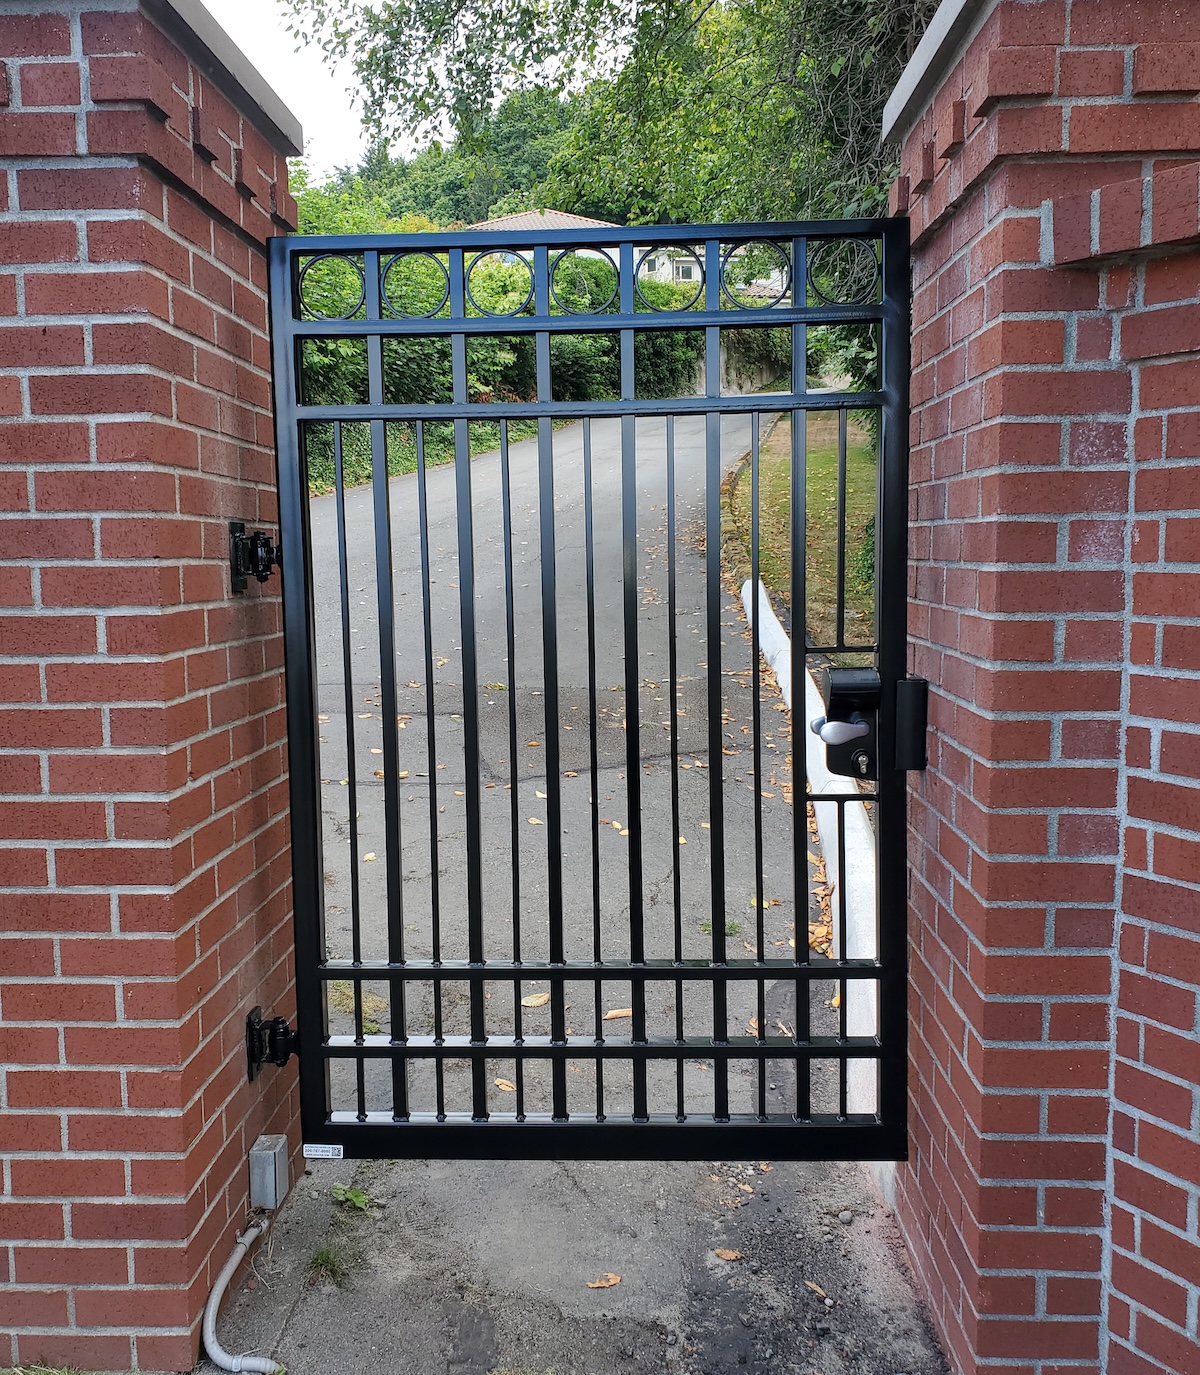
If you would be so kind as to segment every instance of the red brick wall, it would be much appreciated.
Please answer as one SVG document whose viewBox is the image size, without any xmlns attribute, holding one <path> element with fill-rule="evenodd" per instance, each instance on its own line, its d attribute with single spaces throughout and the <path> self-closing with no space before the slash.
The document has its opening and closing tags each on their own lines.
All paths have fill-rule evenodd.
<svg viewBox="0 0 1200 1375">
<path fill-rule="evenodd" d="M 1009 0 L 992 6 L 906 139 L 893 205 L 910 212 L 915 243 L 911 628 L 914 670 L 933 682 L 931 767 L 911 795 L 914 1156 L 898 1177 L 898 1212 L 956 1372 L 1014 1375 L 1193 1375 L 1200 1370 L 1197 1307 L 1200 1296 L 1197 991 L 1200 981 L 1200 236 L 1195 207 L 1200 136 L 1200 5 L 1194 0 Z"/>
<path fill-rule="evenodd" d="M 127 0 L 93 13 L 74 3 L 15 1 L 0 13 L 0 788 L 0 1365 L 40 1362 L 104 1369 L 192 1367 L 204 1297 L 247 1214 L 247 1148 L 259 1132 L 294 1128 L 293 1076 L 275 1071 L 250 1087 L 241 1050 L 245 1012 L 255 1002 L 287 1012 L 292 978 L 278 585 L 231 599 L 226 565 L 229 518 L 272 524 L 275 511 L 263 242 L 293 220 L 282 137 L 259 126 L 231 84 L 211 81 L 187 32 L 166 34 Z"/>
</svg>

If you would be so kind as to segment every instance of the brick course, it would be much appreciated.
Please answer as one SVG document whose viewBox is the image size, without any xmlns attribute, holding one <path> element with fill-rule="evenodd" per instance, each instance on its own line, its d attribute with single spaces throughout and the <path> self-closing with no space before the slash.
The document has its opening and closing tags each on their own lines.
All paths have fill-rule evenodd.
<svg viewBox="0 0 1200 1375">
<path fill-rule="evenodd" d="M 280 624 L 277 586 L 231 600 L 224 556 L 229 518 L 271 526 L 275 518 L 265 291 L 265 241 L 295 220 L 286 180 L 287 143 L 179 24 L 164 30 L 131 0 L 97 6 L 16 0 L 0 17 L 0 149 L 7 208 L 0 229 L 0 866 L 0 1366 L 44 1361 L 95 1369 L 192 1368 L 203 1300 L 247 1213 L 246 1150 L 261 1131 L 297 1133 L 293 1077 L 279 1074 L 249 1086 L 242 1067 L 242 1019 L 253 1001 L 289 1012 L 291 978 Z"/>
<path fill-rule="evenodd" d="M 1200 80 L 1195 59 L 1200 3 L 1004 0 L 988 6 L 905 139 L 892 207 L 911 216 L 914 247 L 911 627 L 913 670 L 934 682 L 930 772 L 913 780 L 910 814 L 914 1125 L 912 1162 L 898 1174 L 898 1213 L 956 1374 L 1193 1375 L 1200 1367 L 1200 1057 L 1196 1054 L 1200 984 L 1200 319 Z"/>
</svg>

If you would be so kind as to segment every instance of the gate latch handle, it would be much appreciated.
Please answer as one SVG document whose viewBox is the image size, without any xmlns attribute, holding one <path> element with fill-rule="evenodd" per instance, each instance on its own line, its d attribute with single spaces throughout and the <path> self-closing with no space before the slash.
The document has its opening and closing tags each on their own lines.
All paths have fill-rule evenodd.
<svg viewBox="0 0 1200 1375">
<path fill-rule="evenodd" d="M 856 713 L 847 721 L 830 721 L 823 717 L 814 718 L 810 723 L 810 730 L 827 744 L 840 745 L 867 735 L 871 729 L 870 723 Z"/>
</svg>

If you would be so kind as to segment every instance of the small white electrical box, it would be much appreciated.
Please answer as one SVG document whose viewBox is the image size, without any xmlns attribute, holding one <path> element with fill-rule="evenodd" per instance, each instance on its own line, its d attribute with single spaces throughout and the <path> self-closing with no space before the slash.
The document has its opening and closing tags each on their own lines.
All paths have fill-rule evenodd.
<svg viewBox="0 0 1200 1375">
<path fill-rule="evenodd" d="M 261 1135 L 255 1142 L 249 1153 L 250 1173 L 250 1207 L 273 1210 L 279 1208 L 289 1189 L 287 1137 L 283 1135 Z"/>
</svg>

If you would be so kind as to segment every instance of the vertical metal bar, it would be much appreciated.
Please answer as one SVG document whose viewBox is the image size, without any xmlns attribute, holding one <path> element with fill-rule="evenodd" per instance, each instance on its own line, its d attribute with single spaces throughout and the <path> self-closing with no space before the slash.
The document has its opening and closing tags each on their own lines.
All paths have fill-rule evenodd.
<svg viewBox="0 0 1200 1375">
<path fill-rule="evenodd" d="M 645 960 L 643 846 L 640 741 L 640 679 L 638 617 L 637 476 L 636 416 L 628 413 L 621 415 L 622 584 L 625 682 L 626 803 L 629 835 L 629 915 L 631 964 L 640 964 Z M 632 1013 L 631 1039 L 635 1046 L 633 1064 L 633 1117 L 643 1121 L 648 1115 L 645 1056 L 637 1053 L 636 1046 L 645 1042 L 647 1031 L 644 981 L 634 977 L 631 991 Z M 621 330 L 621 399 L 633 401 L 636 389 L 634 331 Z M 622 310 L 633 310 L 634 261 L 632 244 L 620 245 L 620 295 Z"/>
<path fill-rule="evenodd" d="M 844 962 L 848 959 L 847 928 L 846 861 L 845 826 L 846 821 L 845 800 L 838 800 L 837 805 L 837 895 L 838 901 L 837 924 L 837 948 L 840 961 Z M 847 1036 L 848 1003 L 847 982 L 843 976 L 837 983 L 838 1023 L 838 1038 L 844 1047 Z M 839 1117 L 845 1118 L 847 1111 L 847 1093 L 848 1065 L 844 1054 L 839 1060 Z"/>
<path fill-rule="evenodd" d="M 385 852 L 387 863 L 387 921 L 389 961 L 398 964 L 405 961 L 401 819 L 399 805 L 395 617 L 386 422 L 372 419 L 370 426 L 379 644 L 380 648 L 382 732 L 385 797 Z M 385 396 L 381 334 L 375 333 L 367 336 L 368 396 L 371 405 L 382 405 Z M 380 320 L 380 280 L 378 251 L 364 250 L 365 318 L 376 321 Z M 407 1041 L 405 981 L 389 980 L 389 994 L 392 1043 Z M 392 1061 L 393 1116 L 405 1120 L 409 1114 L 406 1057 L 394 1051 Z"/>
<path fill-rule="evenodd" d="M 906 595 L 908 484 L 908 395 L 910 376 L 910 295 L 909 224 L 907 219 L 890 219 L 882 228 L 882 386 L 884 397 L 877 531 L 876 613 L 881 699 L 878 724 L 877 937 L 881 974 L 879 985 L 879 1031 L 884 1054 L 879 1107 L 885 1147 L 902 1159 L 907 1153 L 907 1033 L 906 908 L 907 892 L 906 833 L 907 777 L 895 767 L 896 683 L 906 672 Z"/>
<path fill-rule="evenodd" d="M 847 484 L 847 432 L 848 412 L 844 407 L 838 409 L 838 433 L 836 515 L 836 645 L 841 650 L 845 645 L 846 553 Z"/>
<path fill-rule="evenodd" d="M 806 966 L 810 960 L 807 930 L 809 910 L 809 890 L 807 858 L 808 783 L 806 769 L 807 736 L 802 706 L 805 681 L 807 631 L 804 551 L 806 510 L 806 411 L 793 409 L 790 416 L 791 438 L 791 465 L 789 496 L 789 584 L 791 627 L 789 672 L 793 696 L 791 727 L 793 799 L 792 873 L 795 910 L 795 963 Z M 792 326 L 792 380 L 793 404 L 807 393 L 807 325 L 803 323 Z M 793 303 L 807 306 L 809 293 L 807 238 L 797 234 L 792 241 L 793 277 Z M 796 1042 L 807 1045 L 811 1037 L 811 986 L 807 980 L 795 980 Z M 796 1116 L 803 1121 L 811 1118 L 811 1078 L 808 1060 L 796 1057 Z"/>
<path fill-rule="evenodd" d="M 565 963 L 560 729 L 556 570 L 556 539 L 554 509 L 554 435 L 552 418 L 542 416 L 538 421 L 538 455 L 541 592 L 547 819 L 549 954 L 551 963 Z M 557 978 L 551 982 L 551 1039 L 557 1048 L 551 1056 L 552 1117 L 556 1120 L 567 1119 L 565 983 Z M 549 265 L 547 246 L 535 246 L 533 275 L 535 312 L 542 317 L 550 314 Z M 537 396 L 540 402 L 552 400 L 552 384 L 549 331 L 539 330 L 535 336 Z"/>
<path fill-rule="evenodd" d="M 431 931 L 432 957 L 435 964 L 441 963 L 440 880 L 436 726 L 435 675 L 432 636 L 431 564 L 430 556 L 424 421 L 417 420 L 416 426 L 417 485 L 423 631 L 426 718 L 431 900 Z M 433 986 L 434 1038 L 440 1043 L 444 1038 L 442 980 L 434 979 Z M 439 1119 L 445 1116 L 445 1087 L 443 1058 L 439 1055 L 434 1060 L 436 1111 Z"/>
<path fill-rule="evenodd" d="M 672 869 L 672 906 L 674 926 L 674 960 L 678 965 L 683 961 L 681 867 L 682 860 L 679 779 L 679 689 L 677 623 L 675 416 L 666 416 L 667 554 L 668 632 L 668 692 L 670 729 L 671 811 L 672 835 L 676 840 Z M 677 1042 L 684 1041 L 684 985 L 681 979 L 675 981 L 675 1037 Z M 680 1057 L 676 1062 L 676 1116 L 680 1121 L 686 1117 L 683 1061 Z"/>
<path fill-rule="evenodd" d="M 354 721 L 353 672 L 351 647 L 342 427 L 341 422 L 333 422 L 335 481 L 335 501 L 337 525 L 339 588 L 340 597 L 349 825 L 352 960 L 357 966 L 362 961 L 357 778 L 357 762 Z M 365 1121 L 365 1069 L 362 1055 L 355 1056 L 357 1118 Z M 359 979 L 353 979 L 352 986 L 355 1039 L 361 1043 L 363 1034 L 362 986 Z"/>
<path fill-rule="evenodd" d="M 454 419 L 454 434 L 460 624 L 463 682 L 464 771 L 468 942 L 472 1095 L 472 1118 L 478 1122 L 488 1117 L 485 1048 L 486 1040 L 486 1013 L 483 969 L 485 961 L 482 876 L 478 665 L 475 619 L 475 589 L 472 487 L 468 420 Z M 460 404 L 468 402 L 466 335 L 454 332 L 451 336 L 453 402 Z M 451 249 L 449 256 L 451 318 L 465 317 L 465 296 L 462 249 Z"/>
<path fill-rule="evenodd" d="M 794 799 L 792 864 L 796 914 L 795 959 L 798 966 L 811 963 L 807 928 L 809 911 L 809 876 L 807 854 L 807 828 L 809 785 L 806 772 L 807 732 L 802 704 L 805 687 L 807 630 L 806 570 L 805 565 L 807 412 L 797 409 L 791 413 L 790 553 L 791 632 L 790 653 L 790 677 L 793 695 L 791 742 L 792 746 Z M 796 983 L 796 1040 L 804 1045 L 811 1040 L 811 983 L 798 979 Z M 806 1121 L 811 1115 L 811 1086 L 808 1062 L 797 1061 L 797 1116 Z"/>
<path fill-rule="evenodd" d="M 601 876 L 599 841 L 598 691 L 596 658 L 594 508 L 591 419 L 583 419 L 583 484 L 585 551 L 586 619 L 588 659 L 589 770 L 590 784 L 592 914 L 593 922 L 593 961 L 598 965 L 602 961 Z M 596 1117 L 603 1117 L 604 1077 L 604 1060 L 596 1056 L 595 1063 Z M 598 1038 L 603 1024 L 602 981 L 593 978 L 593 1015 Z"/>
<path fill-rule="evenodd" d="M 621 418 L 622 512 L 622 589 L 624 634 L 626 807 L 628 812 L 630 962 L 635 965 L 645 961 L 644 927 L 642 782 L 640 748 L 640 679 L 638 615 L 639 595 L 637 528 L 637 456 L 636 417 L 624 414 Z M 645 982 L 632 979 L 632 1016 L 631 1039 L 636 1044 L 646 1039 Z M 643 1119 L 648 1115 L 645 1060 L 638 1056 L 633 1063 L 634 1119 Z"/>
<path fill-rule="evenodd" d="M 765 918 L 762 751 L 760 619 L 762 588 L 760 570 L 760 414 L 752 414 L 751 457 L 751 638 L 752 734 L 754 793 L 754 842 L 756 933 L 756 959 L 761 963 L 765 957 Z M 761 972 L 756 979 L 756 1006 L 757 1040 L 763 1041 L 766 1027 L 765 980 Z M 766 1058 L 761 1055 L 756 1059 L 758 1116 L 766 1116 Z"/>
<path fill-rule="evenodd" d="M 712 963 L 726 964 L 726 894 L 724 814 L 722 628 L 723 592 L 721 574 L 721 418 L 718 411 L 706 414 L 706 462 L 705 533 L 707 640 L 706 646 L 709 778 Z M 720 310 L 720 240 L 710 239 L 705 242 L 705 309 Z M 720 396 L 720 327 L 710 326 L 706 328 L 705 392 L 708 399 Z M 726 1056 L 714 1056 L 714 1117 L 718 1122 L 729 1119 L 728 1062 Z M 720 1046 L 728 1042 L 727 986 L 723 980 L 713 980 L 713 1041 Z"/>
<path fill-rule="evenodd" d="M 515 680 L 515 616 L 509 431 L 507 418 L 500 421 L 500 458 L 502 526 L 506 620 L 507 703 L 509 767 L 512 928 L 513 962 L 520 965 L 522 958 L 521 870 L 520 859 L 520 807 L 518 770 L 517 703 Z M 521 986 L 519 977 L 514 980 L 514 1038 L 519 1044 L 523 1039 L 523 1016 L 521 1004 Z M 516 1059 L 517 1116 L 524 1116 L 525 1063 L 523 1056 Z"/>
<path fill-rule="evenodd" d="M 318 972 L 326 957 L 324 895 L 319 858 L 323 853 L 319 772 L 318 703 L 307 459 L 296 414 L 299 349 L 292 330 L 296 313 L 292 256 L 287 238 L 267 241 L 280 528 L 283 551 L 283 613 L 289 769 L 289 805 L 292 851 L 311 860 L 296 865 L 293 879 L 298 1029 L 304 1052 L 299 1068 L 301 1128 L 305 1140 L 318 1140 L 326 1129 L 330 1106 L 329 1063 L 322 1050 L 329 1035 L 326 990 Z"/>
</svg>

